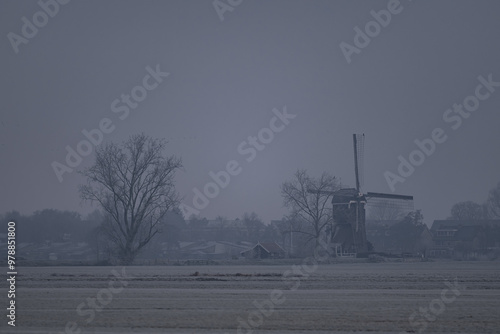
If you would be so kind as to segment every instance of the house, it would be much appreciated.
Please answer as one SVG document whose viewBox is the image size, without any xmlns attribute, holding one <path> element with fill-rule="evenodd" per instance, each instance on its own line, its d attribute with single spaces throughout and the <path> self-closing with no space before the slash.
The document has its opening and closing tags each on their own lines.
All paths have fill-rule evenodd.
<svg viewBox="0 0 500 334">
<path fill-rule="evenodd" d="M 400 255 L 423 256 L 427 256 L 429 251 L 433 246 L 433 235 L 425 224 L 414 225 L 408 222 L 393 220 L 383 221 L 373 221 L 367 220 L 366 227 L 367 238 L 376 252 L 382 252 L 390 254 Z"/>
<path fill-rule="evenodd" d="M 475 258 L 498 246 L 500 242 L 499 231 L 500 233 L 500 220 L 435 220 L 432 225 L 431 232 L 433 236 L 434 246 L 430 251 L 430 256 L 437 257 Z"/>
<path fill-rule="evenodd" d="M 241 251 L 249 247 L 250 243 L 245 242 L 235 243 L 223 241 L 202 241 L 188 242 L 180 241 L 178 249 L 172 249 L 168 247 L 168 243 L 165 242 L 161 244 L 161 249 L 163 257 L 170 257 L 178 259 L 194 259 L 215 260 L 219 260 L 237 258 Z"/>
<path fill-rule="evenodd" d="M 265 259 L 274 258 L 272 259 L 280 258 L 284 258 L 286 253 L 284 249 L 275 242 L 258 242 L 256 245 L 249 249 L 240 253 L 243 257 L 253 259 Z"/>
<path fill-rule="evenodd" d="M 57 260 L 68 261 L 87 261 L 94 260 L 95 256 L 91 247 L 86 242 L 48 242 L 46 243 L 19 243 L 17 249 L 17 254 L 27 260 L 38 261 L 50 260 L 53 261 Z"/>
</svg>

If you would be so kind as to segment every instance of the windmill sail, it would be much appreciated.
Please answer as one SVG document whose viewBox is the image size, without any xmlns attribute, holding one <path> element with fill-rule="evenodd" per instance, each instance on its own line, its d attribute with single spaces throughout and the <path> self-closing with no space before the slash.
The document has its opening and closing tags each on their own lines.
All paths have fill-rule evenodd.
<svg viewBox="0 0 500 334">
<path fill-rule="evenodd" d="M 364 134 L 353 134 L 354 161 L 355 169 L 356 188 L 358 193 L 362 192 L 362 188 L 364 183 Z"/>
<path fill-rule="evenodd" d="M 333 216 L 332 240 L 336 248 L 340 246 L 341 252 L 358 253 L 368 251 L 368 243 L 366 237 L 366 230 L 365 226 L 366 218 L 365 206 L 382 206 L 386 208 L 394 208 L 399 213 L 413 211 L 413 196 L 370 192 L 364 194 L 362 191 L 364 180 L 364 134 L 353 134 L 354 164 L 356 188 L 344 188 L 334 192 L 309 190 L 309 192 L 318 192 L 327 193 L 332 196 L 332 218 Z"/>
<path fill-rule="evenodd" d="M 369 212 L 368 216 L 373 217 L 379 217 L 376 219 L 389 220 L 397 220 L 407 215 L 409 212 L 414 211 L 414 207 L 413 196 L 412 196 L 378 193 L 367 193 L 366 197 L 368 198 L 367 208 Z"/>
<path fill-rule="evenodd" d="M 365 195 L 368 200 L 368 207 L 377 207 L 399 212 L 403 215 L 408 213 L 414 210 L 413 196 L 401 195 L 395 194 L 377 193 L 369 192 Z"/>
</svg>

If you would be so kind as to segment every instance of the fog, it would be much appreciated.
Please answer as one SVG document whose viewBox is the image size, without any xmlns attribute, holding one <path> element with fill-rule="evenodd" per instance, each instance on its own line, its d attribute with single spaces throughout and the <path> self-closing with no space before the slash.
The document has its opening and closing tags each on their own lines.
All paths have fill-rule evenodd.
<svg viewBox="0 0 500 334">
<path fill-rule="evenodd" d="M 102 142 L 118 142 L 140 132 L 169 141 L 167 153 L 182 157 L 184 169 L 176 175 L 176 188 L 184 198 L 183 203 L 192 207 L 196 192 L 213 180 L 209 175 L 226 169 L 229 162 L 236 161 L 242 169 L 198 214 L 213 219 L 220 214 L 233 219 L 255 210 L 266 222 L 286 215 L 278 187 L 300 167 L 314 176 L 326 171 L 341 179 L 346 186 L 354 186 L 352 133 L 365 133 L 365 190 L 413 195 L 428 224 L 435 219 L 445 219 L 453 203 L 464 200 L 485 201 L 488 191 L 500 180 L 496 144 L 500 140 L 497 83 L 475 90 L 485 81 L 500 82 L 499 49 L 494 42 L 500 30 L 497 1 L 444 1 L 403 1 L 393 9 L 390 1 L 245 1 L 227 10 L 208 1 L 91 1 L 62 3 L 53 17 L 36 15 L 42 8 L 34 1 L 1 3 L 0 28 L 5 37 L 0 45 L 3 62 L 0 84 L 3 100 L 0 134 L 2 163 L 0 213 L 15 209 L 27 214 L 47 208 L 89 213 L 96 208 L 80 201 L 76 187 L 85 181 L 76 171 L 93 164 L 94 143 L 90 155 L 73 158 L 73 168 L 65 161 L 69 151 L 88 139 L 82 131 L 103 130 Z M 399 174 L 400 156 L 408 161 L 413 151 L 420 149 L 415 142 L 433 138 L 433 130 L 439 129 L 427 151 L 411 173 Z M 295 117 L 273 123 L 277 131 L 261 133 L 283 109 Z M 453 104 L 469 103 L 474 111 L 453 111 Z M 57 162 L 69 168 L 58 177 L 53 165 Z M 384 173 L 390 172 L 401 178 L 391 186 Z M 477 93 L 486 98 L 465 100 Z M 390 19 L 379 16 L 391 9 Z M 258 138 L 254 147 L 250 137 Z"/>
</svg>

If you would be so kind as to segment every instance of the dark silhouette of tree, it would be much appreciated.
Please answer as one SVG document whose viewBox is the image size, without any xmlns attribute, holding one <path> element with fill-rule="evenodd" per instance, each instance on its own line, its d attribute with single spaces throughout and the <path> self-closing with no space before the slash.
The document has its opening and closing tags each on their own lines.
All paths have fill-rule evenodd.
<svg viewBox="0 0 500 334">
<path fill-rule="evenodd" d="M 290 221 L 299 221 L 305 224 L 306 226 L 291 232 L 297 232 L 309 235 L 309 240 L 315 240 L 316 246 L 323 231 L 332 223 L 332 210 L 330 206 L 331 192 L 341 189 L 336 177 L 331 176 L 327 173 L 323 173 L 319 178 L 310 177 L 305 170 L 298 170 L 294 175 L 292 180 L 284 182 L 281 186 L 281 193 L 284 201 L 284 205 L 292 211 L 288 217 Z"/>
<path fill-rule="evenodd" d="M 460 202 L 453 205 L 451 209 L 451 217 L 448 219 L 459 220 L 479 220 L 487 218 L 487 213 L 484 206 L 480 204 L 476 203 L 472 201 L 463 201 L 465 202 Z"/>
<path fill-rule="evenodd" d="M 188 240 L 195 241 L 208 240 L 206 239 L 210 236 L 207 235 L 208 225 L 208 220 L 204 217 L 198 217 L 194 215 L 191 215 L 188 222 L 188 226 L 189 232 L 188 236 L 189 236 Z"/>
<path fill-rule="evenodd" d="M 247 231 L 247 236 L 249 241 L 256 242 L 261 241 L 265 229 L 265 225 L 254 211 L 250 214 L 246 213 L 245 212 L 242 218 L 245 227 Z"/>
<path fill-rule="evenodd" d="M 406 222 L 415 226 L 423 226 L 424 224 L 423 219 L 423 215 L 421 212 L 421 210 L 415 210 L 417 211 L 412 211 L 407 214 L 402 220 L 404 222 Z"/>
<path fill-rule="evenodd" d="M 282 237 L 282 236 L 278 227 L 271 225 L 266 225 L 263 232 L 263 235 L 261 235 L 260 240 L 266 242 L 278 242 L 282 244 L 283 244 Z"/>
<path fill-rule="evenodd" d="M 86 218 L 84 221 L 79 213 L 71 211 L 64 211 L 53 209 L 44 209 L 35 212 L 30 215 L 23 215 L 15 211 L 4 214 L 2 220 L 6 222 L 12 220 L 16 222 L 16 237 L 18 242 L 38 243 L 49 242 L 76 241 L 87 241 L 86 236 L 89 231 L 100 224 L 101 222 Z"/>
<path fill-rule="evenodd" d="M 86 227 L 83 222 L 79 213 L 68 211 L 62 211 L 54 209 L 45 209 L 43 210 L 34 212 L 30 218 L 32 231 L 31 240 L 35 242 L 48 241 L 52 241 L 56 242 L 72 240 L 75 241 L 84 241 L 84 234 Z"/>
<path fill-rule="evenodd" d="M 424 251 L 430 245 L 424 245 L 425 241 L 420 239 L 423 232 L 427 228 L 423 222 L 423 216 L 420 210 L 416 210 L 409 213 L 399 222 L 390 227 L 388 230 L 390 237 L 392 248 L 399 249 L 403 252 L 409 252 Z"/>
<path fill-rule="evenodd" d="M 87 184 L 80 186 L 80 194 L 82 199 L 98 203 L 105 214 L 106 233 L 111 242 L 115 245 L 118 258 L 122 264 L 131 264 L 142 248 L 147 245 L 158 232 L 161 220 L 166 213 L 177 206 L 179 198 L 174 186 L 174 175 L 177 169 L 182 167 L 181 160 L 173 156 L 165 157 L 163 153 L 166 144 L 164 140 L 153 139 L 143 134 L 132 136 L 121 144 L 111 143 L 96 148 L 96 157 L 94 165 L 86 169 L 82 173 L 87 179 Z"/>
<path fill-rule="evenodd" d="M 500 219 L 500 181 L 496 186 L 496 187 L 490 190 L 486 205 L 488 209 L 489 217 L 495 219 Z"/>
<path fill-rule="evenodd" d="M 182 215 L 176 212 L 169 212 L 165 217 L 163 222 L 161 231 L 158 239 L 162 241 L 167 242 L 167 250 L 170 251 L 179 248 L 179 243 L 181 240 L 182 235 L 182 231 L 186 229 L 186 223 L 182 217 Z"/>
</svg>

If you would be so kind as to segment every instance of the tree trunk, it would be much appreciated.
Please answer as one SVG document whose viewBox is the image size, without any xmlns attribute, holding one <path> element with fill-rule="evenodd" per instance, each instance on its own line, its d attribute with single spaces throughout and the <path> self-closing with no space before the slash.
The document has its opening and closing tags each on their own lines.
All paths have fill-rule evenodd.
<svg viewBox="0 0 500 334">
<path fill-rule="evenodd" d="M 133 262 L 137 254 L 137 252 L 134 252 L 129 245 L 125 249 L 121 250 L 119 256 L 120 260 L 120 264 L 125 265 L 131 265 Z"/>
</svg>

